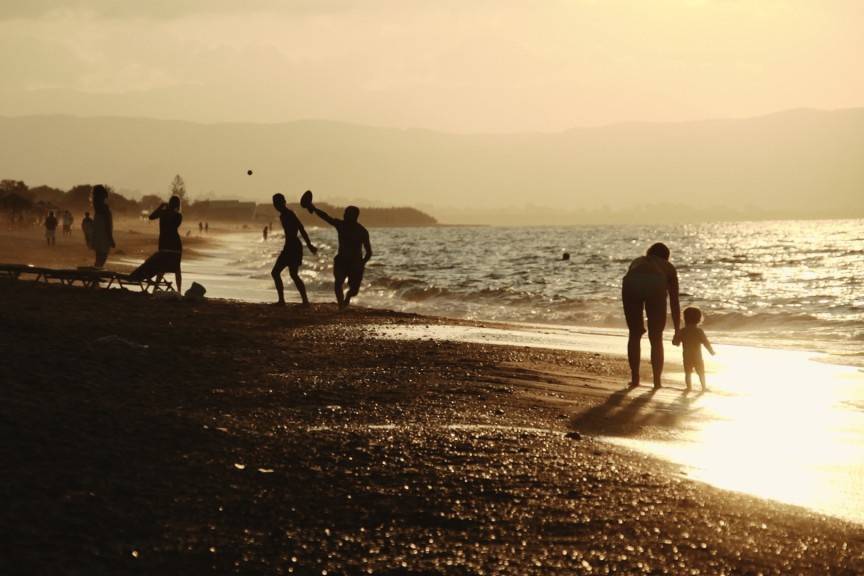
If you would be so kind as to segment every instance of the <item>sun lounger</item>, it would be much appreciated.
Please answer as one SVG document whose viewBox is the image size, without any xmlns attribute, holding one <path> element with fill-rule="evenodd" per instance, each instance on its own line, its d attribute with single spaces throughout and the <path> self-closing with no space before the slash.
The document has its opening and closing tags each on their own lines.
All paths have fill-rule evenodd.
<svg viewBox="0 0 864 576">
<path fill-rule="evenodd" d="M 75 269 L 57 269 L 15 264 L 0 264 L 0 276 L 14 281 L 26 276 L 31 276 L 33 281 L 48 283 L 52 281 L 71 286 L 78 285 L 89 288 L 110 288 L 115 285 L 122 289 L 136 288 L 143 292 L 154 293 L 162 291 L 169 292 L 175 292 L 174 284 L 160 275 L 149 279 L 143 279 L 133 278 L 128 274 L 90 267 L 82 267 Z"/>
<path fill-rule="evenodd" d="M 120 288 L 127 289 L 127 287 L 136 287 L 140 290 L 146 292 L 155 293 L 160 291 L 173 292 L 175 291 L 173 283 L 167 280 L 162 275 L 147 279 L 142 279 L 134 278 L 128 274 L 115 272 L 103 271 L 103 280 L 107 280 L 108 284 L 105 288 L 109 288 L 116 283 Z"/>
<path fill-rule="evenodd" d="M 15 264 L 0 264 L 0 277 L 6 278 L 12 280 L 17 280 L 22 273 L 27 273 L 32 266 Z"/>
</svg>

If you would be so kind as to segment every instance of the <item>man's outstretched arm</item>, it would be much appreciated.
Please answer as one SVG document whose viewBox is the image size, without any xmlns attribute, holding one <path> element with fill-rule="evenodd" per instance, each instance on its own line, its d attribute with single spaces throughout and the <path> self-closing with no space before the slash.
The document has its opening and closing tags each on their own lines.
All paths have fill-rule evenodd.
<svg viewBox="0 0 864 576">
<path fill-rule="evenodd" d="M 338 220 L 333 218 L 322 210 L 318 208 L 313 206 L 313 212 L 330 225 L 335 226 L 337 225 Z"/>
<path fill-rule="evenodd" d="M 162 203 L 150 214 L 149 219 L 152 220 L 158 219 L 167 205 L 164 203 Z"/>
</svg>

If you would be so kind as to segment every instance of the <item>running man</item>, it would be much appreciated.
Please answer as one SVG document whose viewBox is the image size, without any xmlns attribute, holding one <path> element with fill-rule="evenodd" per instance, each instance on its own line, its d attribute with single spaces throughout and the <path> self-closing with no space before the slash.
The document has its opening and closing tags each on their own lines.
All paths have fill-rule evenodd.
<svg viewBox="0 0 864 576">
<path fill-rule="evenodd" d="M 305 207 L 316 214 L 326 222 L 336 228 L 338 235 L 338 249 L 334 261 L 334 290 L 340 309 L 348 306 L 351 299 L 358 294 L 362 281 L 366 264 L 372 256 L 372 250 L 368 230 L 358 222 L 359 214 L 359 208 L 351 205 L 345 208 L 342 220 L 334 218 L 312 204 L 311 195 Z M 343 285 L 348 280 L 348 292 L 343 295 Z"/>
<path fill-rule="evenodd" d="M 290 275 L 301 297 L 303 305 L 309 305 L 305 285 L 299 275 L 299 268 L 302 262 L 303 248 L 297 236 L 298 232 L 303 238 L 312 255 L 317 252 L 317 248 L 312 244 L 304 227 L 294 212 L 287 208 L 286 200 L 283 194 L 277 193 L 272 196 L 273 205 L 280 214 L 280 219 L 284 232 L 285 243 L 282 251 L 278 257 L 271 272 L 276 288 L 278 296 L 277 305 L 285 305 L 284 292 L 284 286 L 281 278 L 281 274 L 284 268 L 288 267 Z"/>
</svg>

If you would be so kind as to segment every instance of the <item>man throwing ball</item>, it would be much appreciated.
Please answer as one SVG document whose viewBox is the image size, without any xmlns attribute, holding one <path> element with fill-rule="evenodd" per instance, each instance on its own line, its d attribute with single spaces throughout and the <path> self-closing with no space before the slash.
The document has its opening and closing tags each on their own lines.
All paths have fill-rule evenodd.
<svg viewBox="0 0 864 576">
<path fill-rule="evenodd" d="M 301 205 L 311 213 L 315 213 L 323 220 L 336 228 L 338 235 L 338 249 L 334 261 L 334 287 L 337 300 L 340 308 L 348 307 L 351 299 L 358 294 L 362 282 L 365 266 L 372 256 L 371 245 L 367 229 L 358 222 L 359 214 L 359 208 L 352 206 L 345 207 L 342 221 L 332 217 L 322 210 L 315 207 L 312 201 L 312 193 L 308 190 L 301 199 Z M 343 294 L 343 286 L 346 279 L 348 280 L 348 292 Z"/>
<path fill-rule="evenodd" d="M 288 267 L 290 275 L 301 297 L 303 305 L 309 304 L 305 286 L 299 275 L 299 268 L 302 262 L 303 248 L 297 236 L 299 231 L 312 255 L 317 252 L 317 248 L 312 244 L 306 231 L 294 212 L 287 207 L 285 196 L 278 192 L 272 196 L 273 205 L 280 214 L 280 219 L 284 232 L 285 243 L 282 251 L 278 257 L 271 272 L 278 294 L 278 305 L 285 305 L 283 281 L 282 283 L 281 274 L 284 268 Z"/>
</svg>

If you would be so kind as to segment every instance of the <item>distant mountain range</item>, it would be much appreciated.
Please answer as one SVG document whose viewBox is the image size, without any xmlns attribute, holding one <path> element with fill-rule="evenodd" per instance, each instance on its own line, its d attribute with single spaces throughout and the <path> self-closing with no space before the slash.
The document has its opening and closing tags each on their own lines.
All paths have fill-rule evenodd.
<svg viewBox="0 0 864 576">
<path fill-rule="evenodd" d="M 412 129 L 377 128 L 323 121 L 301 121 L 281 124 L 209 123 L 110 117 L 81 118 L 62 116 L 0 117 L 0 177 L 61 187 L 104 181 L 124 193 L 167 194 L 174 174 L 182 174 L 192 198 L 235 198 L 266 203 L 273 192 L 284 192 L 291 200 L 309 188 L 323 201 L 356 202 L 378 206 L 417 206 L 446 223 L 495 223 L 556 224 L 606 222 L 643 222 L 794 217 L 864 217 L 864 108 L 831 111 L 797 110 L 754 118 L 677 123 L 635 123 L 576 129 L 558 133 L 463 135 Z"/>
</svg>

